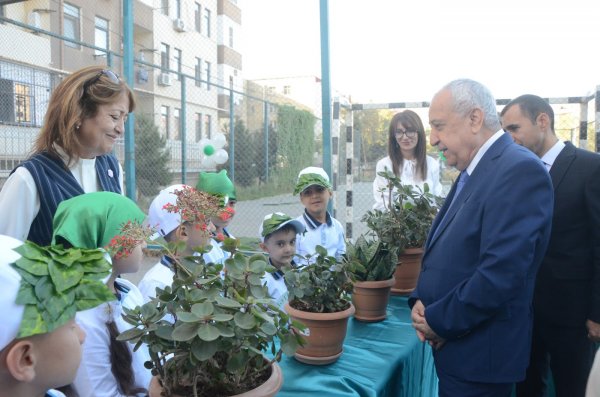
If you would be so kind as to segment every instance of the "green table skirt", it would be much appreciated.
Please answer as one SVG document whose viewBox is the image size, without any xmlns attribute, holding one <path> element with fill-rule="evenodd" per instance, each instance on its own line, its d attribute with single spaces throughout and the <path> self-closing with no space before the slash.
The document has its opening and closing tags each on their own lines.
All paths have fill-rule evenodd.
<svg viewBox="0 0 600 397">
<path fill-rule="evenodd" d="M 437 396 L 437 381 L 430 347 L 417 339 L 415 332 L 411 325 L 410 314 L 406 297 L 391 297 L 388 307 L 388 317 L 385 321 L 377 323 L 363 323 L 350 318 L 343 353 L 337 362 L 324 366 L 312 366 L 298 362 L 292 357 L 284 356 L 280 363 L 284 376 L 284 384 L 277 397 L 320 396 L 357 396 L 422 397 Z"/>
</svg>

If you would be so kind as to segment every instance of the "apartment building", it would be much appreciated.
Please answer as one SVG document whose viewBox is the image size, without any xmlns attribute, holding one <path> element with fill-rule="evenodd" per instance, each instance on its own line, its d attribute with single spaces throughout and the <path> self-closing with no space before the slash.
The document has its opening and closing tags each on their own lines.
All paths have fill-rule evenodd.
<svg viewBox="0 0 600 397">
<path fill-rule="evenodd" d="M 219 130 L 219 115 L 227 115 L 229 103 L 229 87 L 243 90 L 242 57 L 237 50 L 241 28 L 241 11 L 236 0 L 132 0 L 135 61 L 133 86 L 139 103 L 136 114 L 152 117 L 167 140 L 172 158 L 172 170 L 176 172 L 180 170 L 182 139 L 188 144 L 189 172 L 199 171 L 200 149 L 197 143 L 201 138 L 209 138 Z M 7 175 L 16 164 L 25 158 L 42 123 L 52 88 L 67 74 L 89 64 L 107 65 L 117 72 L 122 72 L 123 32 L 123 0 L 28 0 L 0 6 L 0 32 L 0 178 Z M 116 151 L 121 160 L 123 155 L 121 145 Z"/>
</svg>

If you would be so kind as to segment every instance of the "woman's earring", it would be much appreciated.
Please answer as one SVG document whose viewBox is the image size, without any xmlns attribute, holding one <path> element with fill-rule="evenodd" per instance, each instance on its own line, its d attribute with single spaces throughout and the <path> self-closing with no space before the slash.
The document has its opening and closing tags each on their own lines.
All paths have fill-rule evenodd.
<svg viewBox="0 0 600 397">
<path fill-rule="evenodd" d="M 79 130 L 80 126 L 80 124 L 77 124 L 76 127 L 77 130 Z"/>
</svg>

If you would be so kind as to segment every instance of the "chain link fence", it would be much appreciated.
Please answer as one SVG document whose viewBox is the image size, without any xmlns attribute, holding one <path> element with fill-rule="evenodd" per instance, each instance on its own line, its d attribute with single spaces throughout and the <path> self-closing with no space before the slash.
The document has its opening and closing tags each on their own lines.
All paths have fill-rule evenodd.
<svg viewBox="0 0 600 397">
<path fill-rule="evenodd" d="M 123 76 L 126 50 L 134 54 L 132 86 L 137 98 L 134 132 L 135 158 L 131 160 L 136 176 L 133 196 L 144 210 L 161 188 L 176 183 L 196 184 L 200 172 L 227 169 L 238 191 L 237 213 L 229 229 L 237 237 L 257 237 L 259 224 L 267 213 L 281 211 L 297 217 L 303 210 L 299 198 L 291 194 L 299 170 L 310 165 L 321 165 L 323 150 L 320 111 L 290 99 L 285 85 L 280 89 L 271 82 L 258 83 L 243 79 L 242 55 L 237 51 L 241 24 L 241 11 L 234 0 L 179 1 L 137 0 L 133 2 L 134 16 L 127 19 L 120 1 L 63 0 L 33 0 L 0 6 L 0 188 L 12 170 L 27 157 L 41 126 L 52 90 L 68 73 L 91 64 L 105 65 Z M 427 103 L 399 103 L 376 105 L 342 104 L 335 102 L 332 138 L 335 217 L 347 226 L 349 238 L 366 231 L 360 220 L 373 203 L 372 188 L 376 161 L 386 155 L 388 123 L 394 112 L 404 108 L 416 111 L 427 126 Z M 556 130 L 561 139 L 571 141 L 577 146 L 597 151 L 597 96 L 550 99 L 556 113 Z M 206 142 L 220 133 L 226 136 L 228 161 L 216 166 L 206 166 Z M 114 152 L 127 171 L 124 139 L 115 146 Z M 442 165 L 442 181 L 448 190 L 455 174 Z M 127 50 L 123 30 L 132 27 L 133 45 Z M 438 156 L 430 147 L 429 154 Z"/>
</svg>

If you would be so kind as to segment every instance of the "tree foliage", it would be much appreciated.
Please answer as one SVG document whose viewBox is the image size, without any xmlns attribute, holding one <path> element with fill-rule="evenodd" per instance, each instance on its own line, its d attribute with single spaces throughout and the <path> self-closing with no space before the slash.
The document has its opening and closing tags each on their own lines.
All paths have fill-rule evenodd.
<svg viewBox="0 0 600 397">
<path fill-rule="evenodd" d="M 150 117 L 145 115 L 137 115 L 135 125 L 135 165 L 137 185 L 140 194 L 147 197 L 156 196 L 162 187 L 169 185 L 172 179 L 172 175 L 169 168 L 170 154 L 166 144 L 166 138 L 160 135 L 158 128 Z"/>
</svg>

